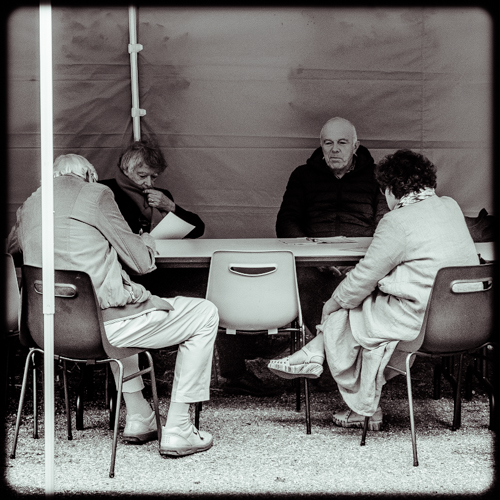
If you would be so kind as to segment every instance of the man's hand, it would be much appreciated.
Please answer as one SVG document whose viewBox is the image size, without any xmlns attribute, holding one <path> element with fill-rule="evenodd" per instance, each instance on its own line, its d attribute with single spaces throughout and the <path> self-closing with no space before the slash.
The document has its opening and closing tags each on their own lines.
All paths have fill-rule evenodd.
<svg viewBox="0 0 500 500">
<path fill-rule="evenodd" d="M 164 212 L 175 212 L 176 204 L 165 195 L 159 191 L 151 188 L 147 188 L 142 192 L 147 195 L 147 201 L 150 206 L 158 209 Z"/>
</svg>

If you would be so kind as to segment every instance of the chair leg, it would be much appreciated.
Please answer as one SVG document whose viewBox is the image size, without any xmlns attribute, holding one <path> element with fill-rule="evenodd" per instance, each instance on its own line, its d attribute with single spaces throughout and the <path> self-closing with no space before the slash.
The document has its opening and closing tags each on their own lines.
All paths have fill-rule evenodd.
<svg viewBox="0 0 500 500">
<path fill-rule="evenodd" d="M 195 422 L 194 424 L 197 430 L 198 429 L 199 431 L 200 425 L 200 414 L 202 410 L 202 402 L 198 402 L 194 404 L 195 410 Z"/>
<path fill-rule="evenodd" d="M 110 368 L 109 364 L 105 364 L 105 402 L 106 408 L 109 408 L 110 399 L 109 388 L 109 372 Z"/>
<path fill-rule="evenodd" d="M 115 415 L 116 417 L 117 407 L 117 391 L 113 391 L 113 393 L 110 398 L 108 407 L 109 411 L 109 429 L 112 430 L 114 429 Z"/>
<path fill-rule="evenodd" d="M 124 374 L 124 370 L 122 362 L 118 360 L 114 360 L 118 365 L 119 369 L 119 373 L 117 393 L 117 400 L 115 416 L 114 424 L 113 429 L 113 436 L 112 449 L 111 462 L 109 476 L 110 478 L 114 478 L 115 474 L 115 469 L 116 453 L 118 433 L 119 419 L 121 401 L 122 397 L 122 393 Z"/>
<path fill-rule="evenodd" d="M 452 431 L 458 430 L 461 425 L 461 383 L 462 375 L 463 359 L 463 355 L 459 355 L 459 360 L 458 371 L 456 377 L 454 400 L 454 413 L 452 427 Z"/>
<path fill-rule="evenodd" d="M 106 364 L 105 381 L 105 398 L 106 406 L 109 410 L 109 428 L 111 431 L 114 427 L 115 418 L 117 403 L 117 393 L 113 377 L 110 377 L 110 368 L 109 364 Z"/>
<path fill-rule="evenodd" d="M 296 348 L 296 333 L 294 332 L 292 332 L 290 336 L 290 354 L 292 354 L 295 352 Z"/>
<path fill-rule="evenodd" d="M 360 446 L 365 446 L 366 438 L 367 433 L 369 425 L 369 421 L 370 417 L 368 416 L 366 416 L 364 420 L 364 423 L 362 435 Z"/>
<path fill-rule="evenodd" d="M 18 407 L 13 444 L 10 456 L 14 460 L 15 456 L 22 413 L 28 380 L 30 366 L 33 362 L 33 358 L 35 354 L 35 351 L 31 350 L 28 354 L 26 359 L 21 392 Z"/>
<path fill-rule="evenodd" d="M 295 388 L 296 400 L 296 411 L 299 412 L 301 411 L 301 382 L 299 377 L 291 382 Z M 297 332 L 292 332 L 290 336 L 290 353 L 292 354 L 298 350 L 298 336 Z"/>
<path fill-rule="evenodd" d="M 34 418 L 33 425 L 33 439 L 39 439 L 38 428 L 38 399 L 37 395 L 38 391 L 37 382 L 36 364 L 35 353 L 33 355 L 32 361 L 33 365 L 32 371 L 33 383 L 33 420 Z M 37 351 L 32 351 L 34 353 Z"/>
<path fill-rule="evenodd" d="M 305 407 L 306 423 L 306 434 L 311 434 L 311 427 L 310 404 L 310 390 L 308 378 L 304 378 Z M 306 345 L 306 329 L 304 325 L 300 325 L 298 321 L 296 321 L 295 326 L 300 329 L 301 335 L 296 334 L 296 342 L 302 347 Z M 300 384 L 298 384 L 297 400 L 300 404 Z M 299 382 L 300 379 L 296 380 Z M 299 405 L 298 412 L 300 409 Z"/>
<path fill-rule="evenodd" d="M 151 385 L 154 404 L 154 408 L 158 433 L 158 442 L 161 443 L 161 422 L 159 412 L 159 404 L 152 355 L 147 351 L 144 352 L 148 360 L 149 368 L 132 375 L 124 377 L 124 370 L 123 363 L 119 360 L 113 359 L 112 362 L 117 362 L 119 369 L 119 380 L 117 389 L 115 410 L 113 430 L 113 437 L 111 463 L 110 468 L 109 477 L 114 479 L 115 473 L 116 452 L 118 435 L 119 417 L 123 390 L 123 383 L 140 375 L 149 372 L 151 379 Z"/>
<path fill-rule="evenodd" d="M 310 401 L 309 382 L 307 378 L 304 378 L 304 383 L 305 401 L 305 405 L 306 427 L 306 434 L 311 434 L 311 426 L 310 405 Z"/>
<path fill-rule="evenodd" d="M 161 433 L 162 429 L 159 411 L 159 402 L 157 390 L 155 374 L 154 369 L 153 359 L 151 355 L 148 351 L 144 351 L 145 354 L 148 360 L 150 371 L 151 386 L 155 415 L 157 427 L 158 438 L 158 442 L 159 446 L 161 442 Z M 201 402 L 200 405 L 200 411 L 201 409 Z"/>
<path fill-rule="evenodd" d="M 414 416 L 413 402 L 412 393 L 412 388 L 410 366 L 410 361 L 412 354 L 409 354 L 406 359 L 406 375 L 408 398 L 409 410 L 411 434 L 413 454 L 413 465 L 418 466 L 417 446 L 416 441 L 416 434 Z"/>
<path fill-rule="evenodd" d="M 86 379 L 86 371 L 87 367 L 84 367 L 82 375 L 80 381 L 76 390 L 76 430 L 83 430 L 84 428 L 83 422 L 84 406 L 85 395 Z"/>
<path fill-rule="evenodd" d="M 484 382 L 489 386 L 490 411 L 489 428 L 491 430 L 497 430 L 497 425 L 495 401 L 496 397 L 495 392 L 496 392 L 495 387 L 491 384 L 489 380 L 486 379 Z"/>
<path fill-rule="evenodd" d="M 63 370 L 63 383 L 64 389 L 65 405 L 67 421 L 67 431 L 68 441 L 73 439 L 72 433 L 71 416 L 69 400 L 68 386 L 67 373 L 67 367 L 66 362 L 64 359 L 62 368 Z"/>
</svg>

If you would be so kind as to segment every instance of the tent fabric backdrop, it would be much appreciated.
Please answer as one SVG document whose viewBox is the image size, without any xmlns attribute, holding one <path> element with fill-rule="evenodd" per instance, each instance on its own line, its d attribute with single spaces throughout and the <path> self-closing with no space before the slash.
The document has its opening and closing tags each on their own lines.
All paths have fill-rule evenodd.
<svg viewBox="0 0 500 500">
<path fill-rule="evenodd" d="M 493 213 L 492 120 L 492 21 L 484 10 L 472 8 L 179 8 L 139 6 L 138 13 L 138 42 L 145 47 L 138 55 L 140 106 L 147 113 L 141 120 L 143 136 L 154 132 L 170 166 L 156 185 L 169 188 L 180 205 L 199 214 L 206 223 L 206 238 L 275 237 L 274 224 L 288 178 L 294 167 L 304 163 L 318 145 L 321 126 L 329 117 L 342 116 L 354 122 L 361 143 L 369 148 L 376 161 L 403 146 L 426 154 L 438 167 L 438 194 L 455 197 L 465 215 L 475 216 L 482 207 Z M 120 152 L 132 139 L 128 9 L 124 8 L 53 8 L 54 80 L 54 154 L 77 153 L 87 157 L 95 166 L 101 179 L 113 176 Z M 14 222 L 16 208 L 39 186 L 40 170 L 38 27 L 38 9 L 21 8 L 13 12 L 8 22 L 8 162 L 9 182 L 8 227 Z"/>
</svg>

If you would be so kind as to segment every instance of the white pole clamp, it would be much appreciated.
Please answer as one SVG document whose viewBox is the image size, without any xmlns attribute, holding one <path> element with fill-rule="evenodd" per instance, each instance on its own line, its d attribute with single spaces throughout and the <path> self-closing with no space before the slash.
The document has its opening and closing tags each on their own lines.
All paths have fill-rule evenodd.
<svg viewBox="0 0 500 500">
<path fill-rule="evenodd" d="M 146 111 L 145 109 L 135 108 L 131 108 L 131 116 L 134 117 L 140 117 L 146 115 Z"/>
<path fill-rule="evenodd" d="M 136 53 L 141 51 L 142 49 L 143 51 L 143 45 L 141 44 L 135 43 L 137 44 L 128 44 L 128 50 L 129 54 L 134 52 Z"/>
</svg>

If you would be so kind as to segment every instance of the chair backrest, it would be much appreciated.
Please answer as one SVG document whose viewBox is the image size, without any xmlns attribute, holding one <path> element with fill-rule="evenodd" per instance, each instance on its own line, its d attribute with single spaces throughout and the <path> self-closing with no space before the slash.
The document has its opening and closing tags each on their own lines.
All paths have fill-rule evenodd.
<svg viewBox="0 0 500 500">
<path fill-rule="evenodd" d="M 6 252 L 5 257 L 5 281 L 6 279 L 5 288 L 6 295 L 5 312 L 5 316 L 7 332 L 14 332 L 19 330 L 20 295 L 16 272 L 14 262 L 12 256 Z"/>
<path fill-rule="evenodd" d="M 109 357 L 116 358 L 122 358 L 143 350 L 131 348 L 117 348 L 110 345 L 105 333 L 101 312 L 92 282 L 88 274 L 80 271 L 70 270 L 55 270 L 54 354 L 76 359 L 96 360 Z M 25 265 L 22 269 L 22 296 L 20 340 L 25 345 L 44 348 L 43 285 L 41 268 Z"/>
<path fill-rule="evenodd" d="M 491 338 L 493 323 L 493 264 L 485 265 L 463 266 L 446 267 L 439 270 L 436 276 L 427 307 L 421 331 L 416 341 L 401 343 L 397 349 L 406 350 L 412 346 L 425 352 L 431 352 L 435 353 L 466 350 L 478 347 L 487 342 Z"/>
<path fill-rule="evenodd" d="M 298 318 L 301 322 L 301 314 L 297 283 L 294 254 L 289 251 L 215 251 L 212 257 L 208 281 L 206 298 L 214 303 L 218 308 L 221 327 L 236 330 L 253 331 L 274 329 L 285 326 Z"/>
</svg>

